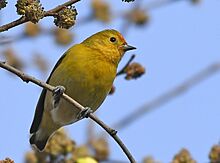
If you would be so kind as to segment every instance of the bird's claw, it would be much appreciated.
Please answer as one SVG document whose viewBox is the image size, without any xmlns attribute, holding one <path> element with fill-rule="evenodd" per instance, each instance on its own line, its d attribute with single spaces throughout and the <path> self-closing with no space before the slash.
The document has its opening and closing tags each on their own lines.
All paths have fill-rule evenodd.
<svg viewBox="0 0 220 163">
<path fill-rule="evenodd" d="M 116 135 L 117 134 L 117 130 L 111 129 L 110 130 L 110 134 L 112 135 Z"/>
<path fill-rule="evenodd" d="M 80 112 L 77 117 L 78 120 L 79 118 L 79 120 L 84 118 L 88 118 L 90 113 L 92 113 L 93 112 L 91 108 L 89 107 L 84 107 L 86 108 L 81 111 Z"/>
<path fill-rule="evenodd" d="M 60 101 L 60 99 L 62 95 L 65 91 L 65 87 L 61 86 L 56 86 L 52 92 L 53 98 L 53 104 L 55 109 L 58 105 Z"/>
</svg>

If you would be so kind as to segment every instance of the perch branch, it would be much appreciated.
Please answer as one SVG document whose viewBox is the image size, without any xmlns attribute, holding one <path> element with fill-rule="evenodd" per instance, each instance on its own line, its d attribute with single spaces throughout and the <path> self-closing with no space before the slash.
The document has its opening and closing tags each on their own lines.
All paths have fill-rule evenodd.
<svg viewBox="0 0 220 163">
<path fill-rule="evenodd" d="M 55 87 L 33 77 L 24 73 L 21 71 L 7 64 L 5 63 L 7 62 L 0 62 L 0 67 L 16 75 L 21 78 L 24 82 L 31 82 L 49 91 L 53 91 Z M 128 159 L 129 159 L 131 163 L 136 163 L 136 162 L 132 155 L 124 144 L 121 140 L 116 134 L 117 132 L 109 127 L 102 121 L 97 118 L 94 114 L 91 113 L 87 116 L 89 117 L 103 128 L 118 144 L 126 155 Z M 62 98 L 63 98 L 74 106 L 78 108 L 80 111 L 85 109 L 85 107 L 80 104 L 69 96 L 68 95 L 64 93 L 62 96 Z"/>
</svg>

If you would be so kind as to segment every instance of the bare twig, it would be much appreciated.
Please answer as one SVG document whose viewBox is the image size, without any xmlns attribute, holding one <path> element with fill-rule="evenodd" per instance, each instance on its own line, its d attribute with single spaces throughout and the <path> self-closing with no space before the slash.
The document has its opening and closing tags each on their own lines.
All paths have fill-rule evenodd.
<svg viewBox="0 0 220 163">
<path fill-rule="evenodd" d="M 14 39 L 9 36 L 0 36 L 0 45 L 8 44 L 14 41 Z"/>
<path fill-rule="evenodd" d="M 18 34 L 15 36 L 0 36 L 0 45 L 3 45 L 11 43 L 18 41 L 19 41 L 29 38 L 29 39 L 33 39 L 40 36 L 52 35 L 53 33 L 53 31 L 55 28 L 54 29 L 50 27 L 51 28 L 40 28 L 40 34 L 39 32 L 38 36 L 33 36 L 35 37 L 31 36 L 33 37 L 27 35 L 25 32 L 25 31 L 22 33 Z"/>
<path fill-rule="evenodd" d="M 152 1 L 147 3 L 145 7 L 145 11 L 146 9 L 147 11 L 151 9 L 155 9 L 169 4 L 176 2 L 180 2 L 180 0 L 155 0 L 157 1 L 154 0 Z"/>
<path fill-rule="evenodd" d="M 55 87 L 48 84 L 31 76 L 24 73 L 9 65 L 4 62 L 0 62 L 0 67 L 16 75 L 21 78 L 24 82 L 31 82 L 49 91 L 53 91 Z M 108 134 L 112 136 L 112 137 L 118 144 L 126 155 L 128 159 L 129 159 L 131 163 L 135 163 L 136 162 L 132 155 L 124 144 L 116 134 L 117 132 L 109 127 L 103 122 L 97 118 L 94 114 L 90 113 L 88 116 L 94 121 L 102 127 Z M 62 99 L 63 98 L 74 106 L 78 108 L 80 111 L 85 109 L 85 107 L 80 104 L 76 101 L 66 94 L 65 93 L 62 95 Z"/>
<path fill-rule="evenodd" d="M 135 54 L 133 54 L 123 68 L 118 72 L 117 72 L 116 76 L 118 76 L 124 74 L 126 69 L 133 60 L 135 58 Z"/>
<path fill-rule="evenodd" d="M 145 104 L 120 120 L 112 126 L 118 130 L 120 130 L 123 128 L 124 128 L 140 118 L 142 116 L 154 110 L 168 102 L 173 99 L 179 96 L 198 84 L 209 77 L 220 71 L 220 62 L 218 62 L 210 65 L 206 68 L 201 71 L 185 81 L 176 87 L 163 94 L 149 102 Z"/>
<path fill-rule="evenodd" d="M 0 32 L 3 32 L 8 30 L 9 29 L 22 24 L 29 21 L 29 19 L 23 16 L 18 19 L 7 24 L 0 26 Z M 44 13 L 44 17 L 52 16 L 56 15 L 56 13 L 63 9 L 65 6 L 69 6 L 81 0 L 70 0 L 66 2 L 61 5 L 58 6 L 52 9 L 47 11 Z"/>
</svg>

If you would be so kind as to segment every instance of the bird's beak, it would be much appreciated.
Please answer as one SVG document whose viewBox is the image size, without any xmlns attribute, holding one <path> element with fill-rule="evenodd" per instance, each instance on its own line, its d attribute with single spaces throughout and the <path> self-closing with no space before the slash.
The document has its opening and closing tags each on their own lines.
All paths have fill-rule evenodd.
<svg viewBox="0 0 220 163">
<path fill-rule="evenodd" d="M 127 51 L 136 49 L 137 48 L 130 45 L 126 44 L 124 45 L 123 46 L 123 50 L 126 52 Z"/>
</svg>

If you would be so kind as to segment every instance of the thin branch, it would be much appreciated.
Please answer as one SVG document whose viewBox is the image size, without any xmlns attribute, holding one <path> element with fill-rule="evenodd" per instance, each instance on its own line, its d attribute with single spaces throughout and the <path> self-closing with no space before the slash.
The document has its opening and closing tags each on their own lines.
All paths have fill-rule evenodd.
<svg viewBox="0 0 220 163">
<path fill-rule="evenodd" d="M 133 60 L 135 58 L 135 54 L 133 54 L 123 68 L 118 72 L 117 72 L 116 76 L 118 76 L 124 74 L 126 69 Z"/>
<path fill-rule="evenodd" d="M 9 37 L 11 36 L 0 36 L 0 45 L 8 44 L 14 41 L 16 39 Z"/>
<path fill-rule="evenodd" d="M 144 8 L 145 8 L 146 12 L 147 11 L 151 9 L 156 9 L 163 6 L 176 2 L 180 2 L 182 0 L 155 0 L 157 1 L 154 0 L 152 1 L 147 3 Z"/>
<path fill-rule="evenodd" d="M 63 8 L 71 5 L 81 0 L 70 0 L 66 2 L 61 5 L 58 6 L 50 10 L 46 11 L 45 10 L 44 17 L 52 16 L 56 15 L 56 13 L 63 9 Z M 7 24 L 0 26 L 0 32 L 3 32 L 8 30 L 9 29 L 22 24 L 29 21 L 29 19 L 23 16 L 18 19 Z"/>
<path fill-rule="evenodd" d="M 11 43 L 18 41 L 20 41 L 28 38 L 29 39 L 34 39 L 40 36 L 51 35 L 52 35 L 54 31 L 52 31 L 56 29 L 54 27 L 54 29 L 50 27 L 51 28 L 46 29 L 48 28 L 40 28 L 40 33 L 36 36 L 30 36 L 25 33 L 25 32 L 18 34 L 15 36 L 0 36 L 0 45 L 3 45 Z"/>
<path fill-rule="evenodd" d="M 7 31 L 7 30 L 16 26 L 24 23 L 28 21 L 25 17 L 21 16 L 23 17 L 21 17 L 18 19 L 14 21 L 4 25 L 0 26 L 0 32 L 2 32 Z"/>
<path fill-rule="evenodd" d="M 0 62 L 0 67 L 16 75 L 21 78 L 24 82 L 31 82 L 49 91 L 53 91 L 55 87 L 48 84 L 44 82 L 24 73 L 9 65 L 4 62 Z M 121 140 L 116 134 L 117 132 L 109 127 L 103 122 L 97 118 L 94 114 L 90 113 L 88 116 L 94 121 L 98 124 L 114 139 L 118 144 L 126 155 L 128 159 L 129 159 L 131 163 L 136 163 L 136 162 L 132 155 L 124 144 Z M 85 107 L 80 104 L 76 101 L 66 94 L 65 93 L 62 95 L 62 99 L 63 98 L 74 106 L 81 111 L 85 109 Z"/>
<path fill-rule="evenodd" d="M 113 125 L 112 126 L 118 130 L 120 130 L 123 128 L 124 128 L 140 118 L 142 116 L 154 110 L 170 101 L 186 92 L 187 91 L 201 82 L 210 77 L 216 73 L 220 71 L 220 62 L 218 62 L 210 65 L 198 73 L 194 75 L 176 87 L 163 94 L 149 102 L 145 104 L 120 120 Z"/>
</svg>

